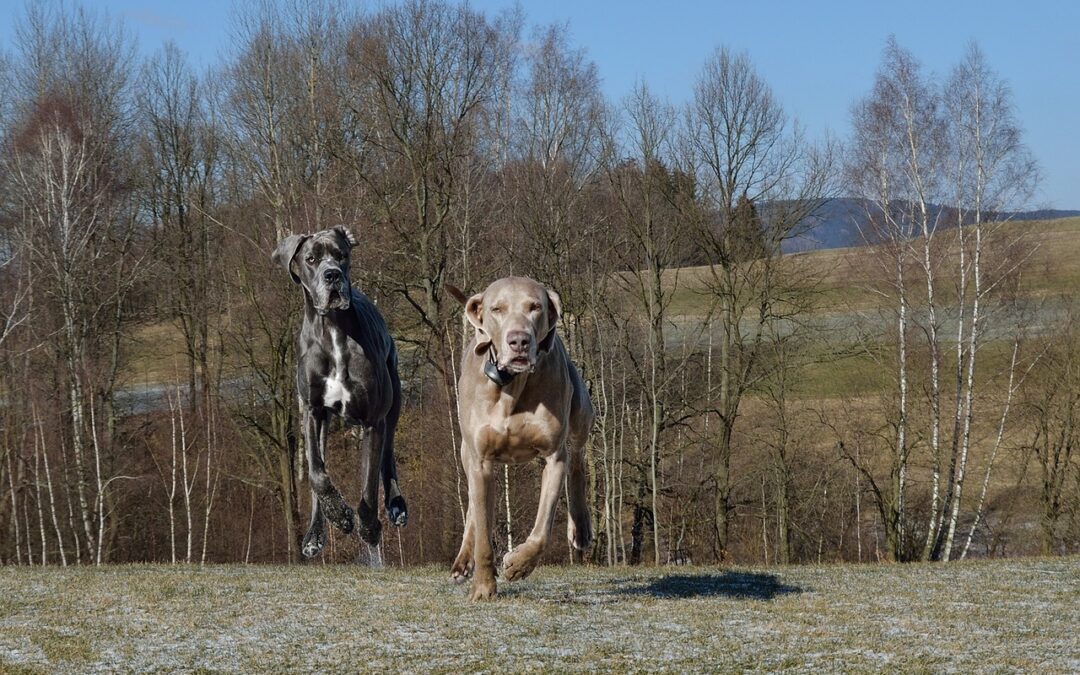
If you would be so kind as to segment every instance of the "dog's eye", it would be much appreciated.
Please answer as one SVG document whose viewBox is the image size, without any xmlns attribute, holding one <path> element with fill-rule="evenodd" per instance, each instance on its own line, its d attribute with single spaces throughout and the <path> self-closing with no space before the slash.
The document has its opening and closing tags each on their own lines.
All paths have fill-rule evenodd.
<svg viewBox="0 0 1080 675">
<path fill-rule="evenodd" d="M 503 310 L 504 309 L 500 306 L 496 306 L 491 308 L 491 310 L 493 314 L 501 314 Z"/>
<path fill-rule="evenodd" d="M 312 255 L 308 255 L 310 256 L 307 256 L 306 261 L 308 264 L 313 264 L 316 262 L 316 258 Z"/>
<path fill-rule="evenodd" d="M 531 312 L 536 312 L 540 311 L 541 307 L 539 303 L 533 303 L 529 305 L 528 311 Z"/>
</svg>

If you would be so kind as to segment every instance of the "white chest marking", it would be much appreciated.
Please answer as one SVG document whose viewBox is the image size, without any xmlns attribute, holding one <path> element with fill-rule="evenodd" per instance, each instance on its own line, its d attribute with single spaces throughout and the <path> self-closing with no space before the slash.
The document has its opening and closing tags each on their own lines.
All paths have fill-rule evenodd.
<svg viewBox="0 0 1080 675">
<path fill-rule="evenodd" d="M 340 404 L 339 412 L 347 407 L 350 397 L 345 381 L 347 376 L 346 364 L 344 358 L 344 348 L 341 340 L 344 339 L 336 334 L 331 334 L 332 348 L 332 369 L 325 382 L 323 398 L 323 403 L 325 407 L 333 408 Z"/>
</svg>

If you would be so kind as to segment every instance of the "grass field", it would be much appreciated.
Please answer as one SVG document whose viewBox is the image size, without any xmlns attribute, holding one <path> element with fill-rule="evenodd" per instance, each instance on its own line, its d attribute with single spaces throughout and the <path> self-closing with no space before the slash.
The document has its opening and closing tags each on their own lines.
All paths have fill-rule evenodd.
<svg viewBox="0 0 1080 675">
<path fill-rule="evenodd" d="M 1024 258 L 1023 273 L 1017 292 L 1019 298 L 1034 301 L 1053 294 L 1076 291 L 1080 283 L 1080 218 L 1064 218 L 1046 221 L 1021 221 L 1002 224 L 994 236 L 998 242 L 1015 242 L 1022 234 L 1025 238 L 1013 253 Z M 820 280 L 815 304 L 826 314 L 879 308 L 890 303 L 866 286 L 868 279 L 880 279 L 883 273 L 871 247 L 816 250 L 785 256 L 783 264 L 790 270 L 797 266 L 800 278 Z M 666 271 L 663 278 L 668 290 L 677 284 L 669 311 L 672 315 L 693 316 L 706 314 L 710 306 L 709 273 L 707 267 L 686 267 Z M 953 290 L 943 270 L 939 270 L 938 302 L 948 305 Z M 985 271 L 991 278 L 1000 272 L 994 265 L 997 258 L 990 254 L 991 268 Z M 944 229 L 941 236 L 949 236 L 950 230 Z"/>
<path fill-rule="evenodd" d="M 532 668 L 548 670 L 683 671 L 747 670 L 836 671 L 1080 672 L 1080 557 L 1057 559 L 978 561 L 946 565 L 841 565 L 761 569 L 703 568 L 604 569 L 542 566 L 529 580 L 500 586 L 501 596 L 495 603 L 470 605 L 442 569 L 372 570 L 355 566 L 215 566 L 211 567 L 123 566 L 100 569 L 10 568 L 0 569 L 0 672 L 175 671 L 519 671 Z"/>
<path fill-rule="evenodd" d="M 867 279 L 881 273 L 875 270 L 877 263 L 866 247 L 840 249 L 818 250 L 787 256 L 784 265 L 797 265 L 802 271 L 799 276 L 821 280 L 814 303 L 817 309 L 809 317 L 824 329 L 819 340 L 830 345 L 851 342 L 853 322 L 863 322 L 886 302 L 864 285 Z M 1029 235 L 1022 249 L 1027 257 L 1023 277 L 1017 290 L 1022 305 L 1054 327 L 1062 318 L 1061 307 L 1039 308 L 1045 298 L 1080 287 L 1080 217 L 1043 221 L 1017 222 L 1003 225 L 999 237 L 1010 241 L 1023 232 Z M 140 325 L 133 330 L 126 345 L 129 352 L 121 374 L 121 391 L 149 406 L 165 407 L 163 384 L 186 383 L 185 349 L 180 331 L 175 325 L 166 322 Z M 698 332 L 702 320 L 712 305 L 707 267 L 689 267 L 665 271 L 663 279 L 672 298 L 668 311 L 674 326 L 668 328 L 668 338 L 677 342 L 680 335 L 693 335 L 695 340 L 705 340 Z M 812 396 L 860 395 L 881 388 L 877 368 L 854 358 L 838 363 L 831 358 L 821 368 L 826 377 L 816 377 L 814 391 L 803 393 Z M 223 371 L 226 381 L 245 377 L 249 369 L 231 345 Z M 943 317 L 949 317 L 949 283 L 939 289 Z M 996 320 L 1007 333 L 1011 328 L 1012 320 Z M 955 331 L 946 320 L 944 334 L 950 335 Z M 1008 345 L 1001 348 L 1007 363 Z"/>
</svg>

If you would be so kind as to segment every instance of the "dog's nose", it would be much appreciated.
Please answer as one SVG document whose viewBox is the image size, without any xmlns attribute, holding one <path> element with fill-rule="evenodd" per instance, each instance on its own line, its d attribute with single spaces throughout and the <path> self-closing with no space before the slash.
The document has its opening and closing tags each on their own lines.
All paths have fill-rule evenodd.
<svg viewBox="0 0 1080 675">
<path fill-rule="evenodd" d="M 328 269 L 323 272 L 324 281 L 327 283 L 336 283 L 340 281 L 342 276 L 340 270 L 336 269 Z"/>
<path fill-rule="evenodd" d="M 514 353 L 522 353 L 527 351 L 531 343 L 531 336 L 526 331 L 512 331 L 508 332 L 506 340 L 509 347 Z"/>
</svg>

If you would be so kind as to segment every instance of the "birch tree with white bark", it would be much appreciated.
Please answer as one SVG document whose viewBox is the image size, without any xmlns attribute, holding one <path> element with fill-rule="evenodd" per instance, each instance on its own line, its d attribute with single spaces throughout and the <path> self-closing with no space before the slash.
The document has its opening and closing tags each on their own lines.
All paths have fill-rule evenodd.
<svg viewBox="0 0 1080 675">
<path fill-rule="evenodd" d="M 888 446 L 888 476 L 884 480 L 869 470 L 878 455 L 863 456 L 858 467 L 870 483 L 882 516 L 888 554 L 892 559 L 947 559 L 951 556 L 975 428 L 981 418 L 975 413 L 979 387 L 993 387 L 977 379 L 977 354 L 983 345 L 995 295 L 1000 296 L 1007 279 L 1014 278 L 1024 258 L 1024 246 L 1005 239 L 1001 220 L 991 221 L 994 213 L 1026 202 L 1038 173 L 1020 142 L 1006 89 L 988 69 L 974 45 L 946 83 L 928 76 L 914 56 L 890 37 L 871 93 L 853 108 L 854 135 L 848 161 L 849 184 L 864 206 L 867 244 L 872 244 L 878 272 L 869 287 L 885 303 L 885 315 L 895 328 L 884 351 L 873 338 L 866 354 L 891 370 L 894 389 L 884 408 L 886 426 L 875 436 Z M 930 480 L 929 513 L 924 522 L 909 511 L 912 458 L 924 445 L 929 453 Z M 955 352 L 952 365 L 945 360 L 950 338 Z M 953 323 L 955 332 L 946 335 L 946 321 Z"/>
<path fill-rule="evenodd" d="M 1022 233 L 1009 231 L 997 214 L 1023 206 L 1032 197 L 1039 180 L 1039 169 L 1023 142 L 1023 136 L 1007 84 L 992 70 L 978 45 L 972 42 L 942 88 L 946 122 L 952 138 L 948 177 L 955 186 L 957 240 L 959 316 L 957 334 L 956 399 L 954 407 L 954 428 L 945 493 L 929 529 L 937 534 L 929 557 L 944 560 L 951 559 L 972 447 L 972 428 L 981 417 L 977 414 L 979 387 L 976 377 L 979 349 L 985 344 L 1002 286 L 1018 274 L 1033 246 Z"/>
</svg>

